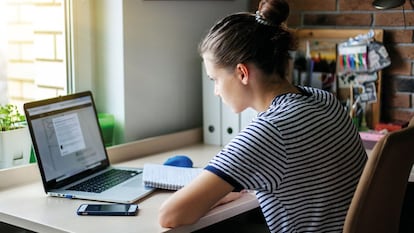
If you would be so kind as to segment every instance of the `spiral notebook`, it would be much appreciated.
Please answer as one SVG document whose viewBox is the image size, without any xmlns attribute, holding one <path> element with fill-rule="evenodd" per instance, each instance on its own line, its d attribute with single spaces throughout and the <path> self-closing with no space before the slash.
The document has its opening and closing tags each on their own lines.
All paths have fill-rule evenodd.
<svg viewBox="0 0 414 233">
<path fill-rule="evenodd" d="M 147 163 L 149 164 L 144 164 L 143 172 L 143 176 L 142 178 L 145 186 L 150 187 L 171 190 L 177 190 L 183 187 L 191 181 L 200 174 L 203 169 L 201 168 L 197 168 L 179 167 L 166 165 Z"/>
</svg>

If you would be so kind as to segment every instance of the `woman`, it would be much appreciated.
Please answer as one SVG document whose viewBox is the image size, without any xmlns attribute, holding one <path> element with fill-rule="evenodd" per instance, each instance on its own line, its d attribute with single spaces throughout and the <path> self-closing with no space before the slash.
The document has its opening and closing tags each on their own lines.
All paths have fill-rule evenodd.
<svg viewBox="0 0 414 233">
<path fill-rule="evenodd" d="M 207 74 L 215 83 L 214 91 L 234 112 L 238 113 L 250 107 L 259 112 L 256 118 L 212 159 L 199 177 L 185 187 L 175 193 L 160 207 L 160 224 L 164 227 L 174 227 L 194 223 L 214 206 L 234 199 L 240 196 L 233 192 L 246 189 L 255 191 L 270 232 L 341 232 L 345 217 L 367 157 L 356 128 L 338 100 L 329 93 L 315 88 L 294 86 L 286 80 L 289 55 L 289 51 L 295 43 L 291 34 L 283 23 L 287 19 L 289 12 L 289 5 L 284 0 L 261 0 L 257 14 L 238 13 L 228 16 L 216 23 L 210 30 L 200 45 L 200 53 L 204 61 Z"/>
</svg>

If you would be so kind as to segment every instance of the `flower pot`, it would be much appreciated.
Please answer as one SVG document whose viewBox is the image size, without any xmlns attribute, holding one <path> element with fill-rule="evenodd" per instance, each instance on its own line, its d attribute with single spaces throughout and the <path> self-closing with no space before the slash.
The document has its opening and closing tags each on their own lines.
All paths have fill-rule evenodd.
<svg viewBox="0 0 414 233">
<path fill-rule="evenodd" d="M 112 146 L 114 137 L 113 134 L 114 130 L 114 126 L 115 122 L 114 115 L 106 113 L 98 113 L 98 116 L 99 124 L 101 128 L 103 139 L 106 147 Z"/>
<path fill-rule="evenodd" d="M 29 164 L 30 158 L 31 144 L 32 146 L 30 134 L 27 127 L 16 129 L 8 131 L 0 131 L 0 168 L 7 168 L 27 164 Z"/>
</svg>

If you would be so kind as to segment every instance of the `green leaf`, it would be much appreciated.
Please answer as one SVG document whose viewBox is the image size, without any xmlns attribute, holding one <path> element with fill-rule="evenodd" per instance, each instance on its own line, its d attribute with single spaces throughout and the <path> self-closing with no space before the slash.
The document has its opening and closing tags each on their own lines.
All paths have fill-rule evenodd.
<svg viewBox="0 0 414 233">
<path fill-rule="evenodd" d="M 4 105 L 0 105 L 0 131 L 6 131 L 21 128 L 21 123 L 25 121 L 25 116 L 21 114 L 20 113 L 16 105 L 8 104 Z"/>
</svg>

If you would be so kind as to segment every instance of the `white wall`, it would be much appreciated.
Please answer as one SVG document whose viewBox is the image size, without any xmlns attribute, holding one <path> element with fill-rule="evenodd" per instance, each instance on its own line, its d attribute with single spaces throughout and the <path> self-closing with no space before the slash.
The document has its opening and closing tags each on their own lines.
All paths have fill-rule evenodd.
<svg viewBox="0 0 414 233">
<path fill-rule="evenodd" d="M 94 0 L 96 27 L 95 42 L 96 58 L 95 62 L 97 81 L 95 91 L 99 110 L 115 114 L 117 122 L 116 133 L 117 143 L 130 141 L 202 126 L 201 61 L 197 51 L 198 42 L 216 20 L 230 13 L 247 10 L 248 0 L 218 1 L 154 1 L 132 0 L 115 1 L 111 0 Z"/>
<path fill-rule="evenodd" d="M 95 0 L 93 6 L 94 13 L 93 17 L 95 22 L 94 33 L 95 74 L 97 78 L 95 82 L 95 93 L 98 111 L 103 112 L 110 113 L 115 115 L 116 123 L 115 132 L 116 144 L 125 142 L 124 129 L 130 127 L 125 124 L 125 116 L 127 114 L 125 103 L 125 98 L 127 94 L 125 90 L 125 76 L 124 69 L 125 65 L 124 52 L 125 54 L 123 24 L 124 20 L 123 13 L 123 1 L 119 0 Z"/>
</svg>

